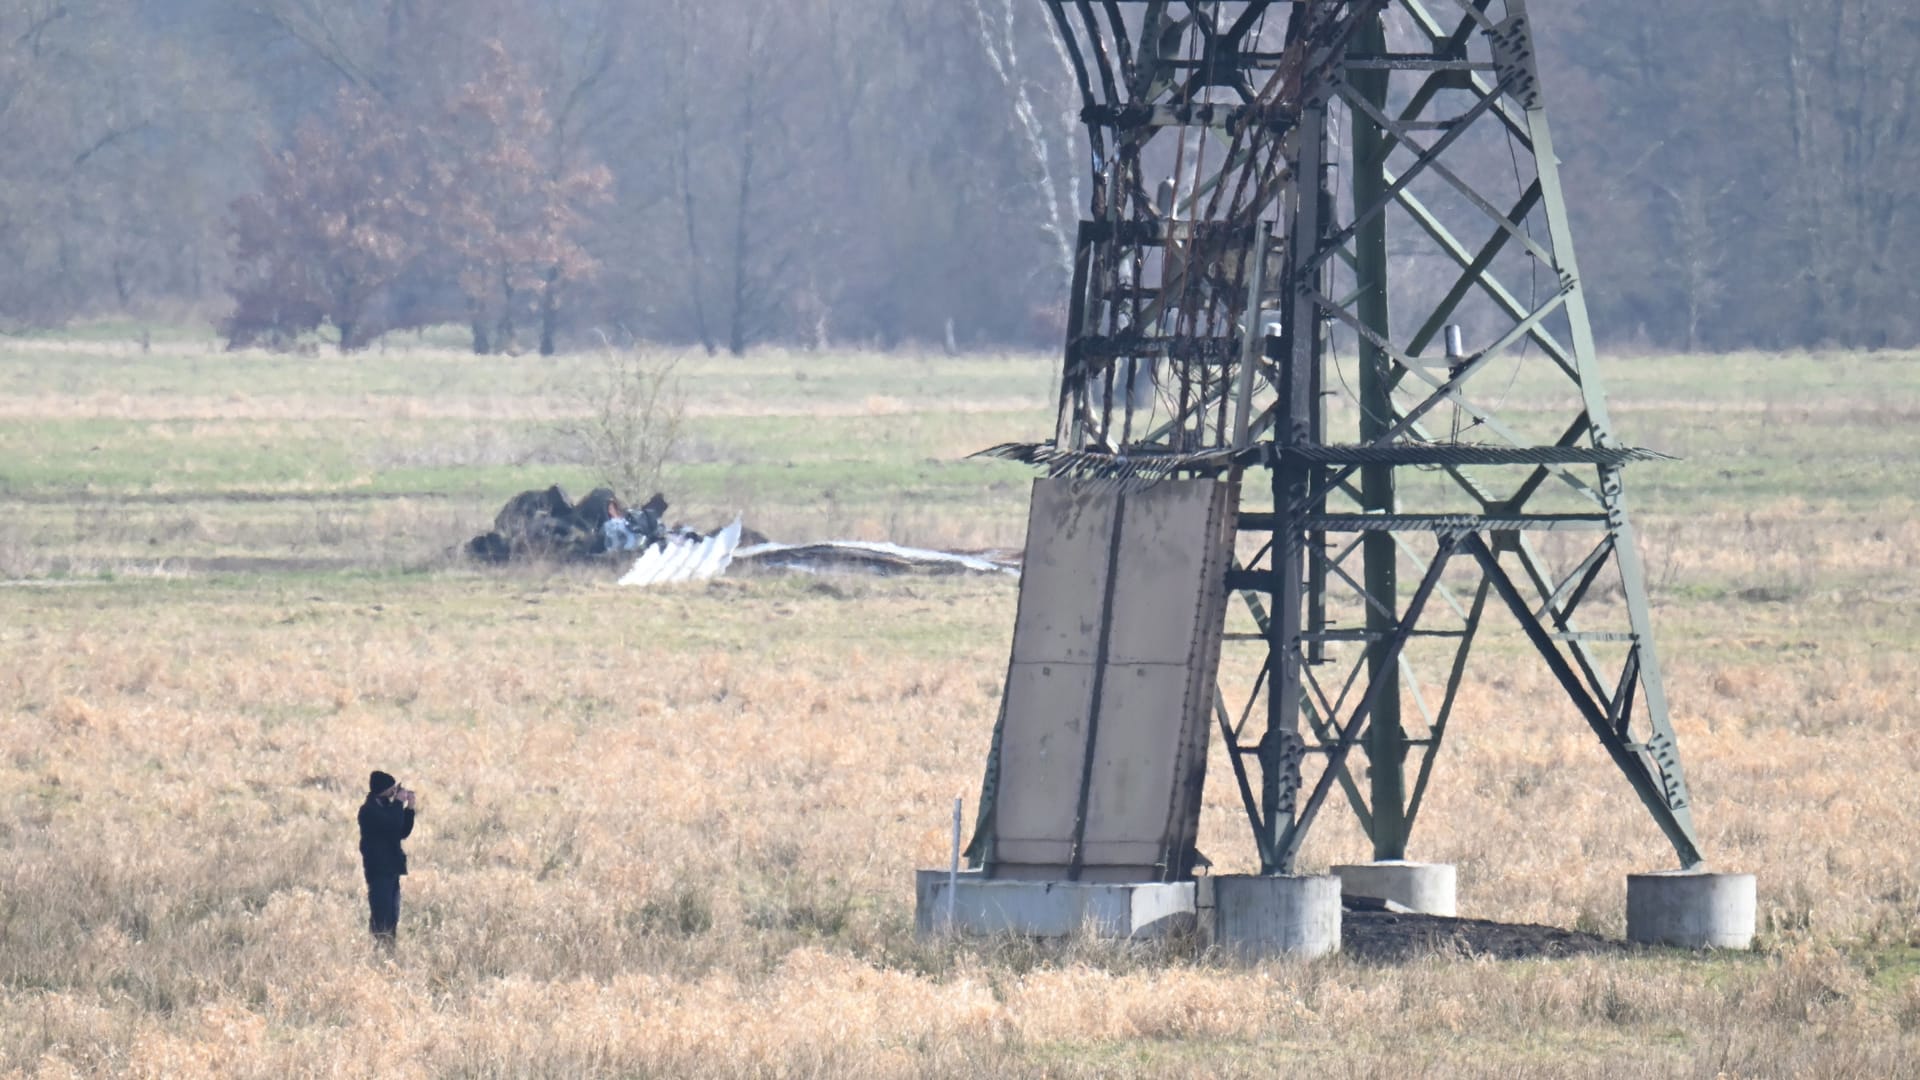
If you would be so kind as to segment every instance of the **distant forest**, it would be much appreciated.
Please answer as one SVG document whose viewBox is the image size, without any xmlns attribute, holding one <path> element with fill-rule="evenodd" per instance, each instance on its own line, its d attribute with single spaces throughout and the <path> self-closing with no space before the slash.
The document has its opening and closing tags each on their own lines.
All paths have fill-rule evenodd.
<svg viewBox="0 0 1920 1080">
<path fill-rule="evenodd" d="M 1036 0 L 0 0 L 0 331 L 100 318 L 214 322 L 235 343 L 292 344 L 324 324 L 345 349 L 428 324 L 467 326 L 477 351 L 524 351 L 634 338 L 735 353 L 761 343 L 974 349 L 1057 345 L 1069 239 L 1086 186 L 1070 78 Z M 1546 85 L 1598 332 L 1613 347 L 1718 350 L 1810 346 L 1883 347 L 1919 344 L 1920 189 L 1920 7 L 1912 0 L 1620 0 L 1584 4 L 1536 0 Z"/>
</svg>

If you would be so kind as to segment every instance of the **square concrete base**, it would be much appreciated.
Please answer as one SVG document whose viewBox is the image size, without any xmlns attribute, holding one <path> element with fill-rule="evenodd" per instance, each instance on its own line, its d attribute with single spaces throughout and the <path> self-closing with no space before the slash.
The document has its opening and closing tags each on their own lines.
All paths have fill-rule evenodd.
<svg viewBox="0 0 1920 1080">
<path fill-rule="evenodd" d="M 1127 884 L 988 880 L 975 871 L 962 872 L 952 893 L 952 931 L 965 936 L 1008 934 L 1033 937 L 1063 937 L 1085 932 L 1112 938 L 1147 938 L 1192 929 L 1196 922 L 1195 888 L 1193 882 Z M 916 870 L 916 933 L 924 937 L 948 928 L 949 872 L 942 870 Z"/>
<path fill-rule="evenodd" d="M 1330 875 L 1307 877 L 1221 875 L 1198 880 L 1202 922 L 1209 929 L 1212 942 L 1223 951 L 1247 962 L 1282 957 L 1309 959 L 1339 950 L 1342 925 L 1341 880 Z"/>
</svg>

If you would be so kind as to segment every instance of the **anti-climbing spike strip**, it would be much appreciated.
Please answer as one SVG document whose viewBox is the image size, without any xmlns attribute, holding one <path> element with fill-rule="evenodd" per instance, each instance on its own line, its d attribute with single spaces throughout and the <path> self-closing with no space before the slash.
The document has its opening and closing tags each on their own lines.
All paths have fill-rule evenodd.
<svg viewBox="0 0 1920 1080">
<path fill-rule="evenodd" d="M 1260 650 L 1258 663 L 1223 671 L 1216 715 L 1266 873 L 1289 873 L 1314 813 L 1337 783 L 1383 859 L 1404 858 L 1487 611 L 1506 610 L 1688 867 L 1702 863 L 1653 640 L 1644 570 L 1624 505 L 1623 468 L 1661 456 L 1614 440 L 1544 103 L 1546 90 L 1523 0 L 1041 0 L 1075 72 L 1091 149 L 1092 207 L 1078 230 L 1058 412 L 1051 441 L 986 450 L 1064 475 L 1105 478 L 1122 490 L 1180 476 L 1226 477 L 1272 501 L 1238 513 L 1241 558 L 1220 585 L 1246 596 L 1259 632 L 1227 635 Z M 1367 755 L 1365 776 L 1347 764 L 1352 747 Z"/>
</svg>

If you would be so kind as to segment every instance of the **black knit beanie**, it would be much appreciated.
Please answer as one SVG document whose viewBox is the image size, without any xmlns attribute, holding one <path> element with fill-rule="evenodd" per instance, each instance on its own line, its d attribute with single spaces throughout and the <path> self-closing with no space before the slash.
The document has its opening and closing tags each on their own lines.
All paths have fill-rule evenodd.
<svg viewBox="0 0 1920 1080">
<path fill-rule="evenodd" d="M 397 782 L 395 778 L 386 772 L 376 770 L 371 773 L 369 784 L 369 795 L 376 795 L 382 794 L 394 786 Z"/>
</svg>

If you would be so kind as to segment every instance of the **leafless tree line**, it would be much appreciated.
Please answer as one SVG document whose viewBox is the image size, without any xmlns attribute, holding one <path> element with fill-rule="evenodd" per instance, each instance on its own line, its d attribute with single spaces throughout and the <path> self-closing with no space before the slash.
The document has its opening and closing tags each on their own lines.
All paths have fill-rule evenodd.
<svg viewBox="0 0 1920 1080">
<path fill-rule="evenodd" d="M 1057 343 L 1074 228 L 1091 177 L 1065 59 L 1037 0 L 471 0 L 0 0 L 0 299 L 0 328 L 47 327 L 77 318 L 214 319 L 239 341 L 289 342 L 324 331 L 347 348 L 404 327 L 458 322 L 482 350 L 562 348 L 568 340 L 640 337 L 741 353 L 759 342 L 970 348 Z M 1913 132 L 1920 27 L 1907 0 L 1700 0 L 1684 5 L 1626 1 L 1538 11 L 1552 109 L 1600 334 L 1653 347 L 1891 346 L 1920 341 L 1920 318 L 1903 294 L 1920 267 L 1912 193 L 1920 149 Z"/>
</svg>

